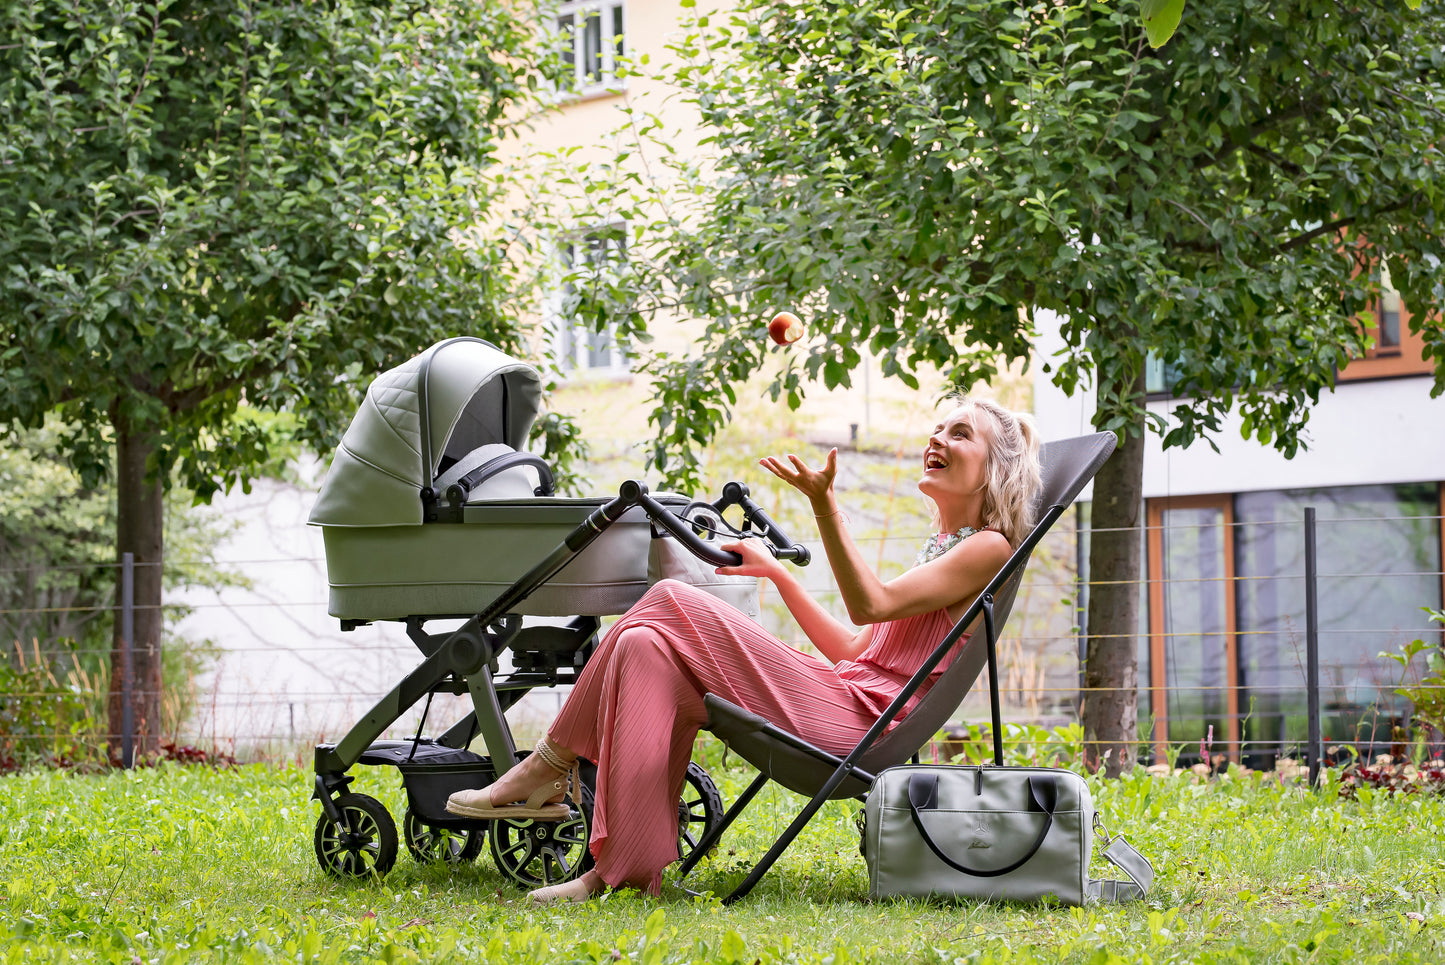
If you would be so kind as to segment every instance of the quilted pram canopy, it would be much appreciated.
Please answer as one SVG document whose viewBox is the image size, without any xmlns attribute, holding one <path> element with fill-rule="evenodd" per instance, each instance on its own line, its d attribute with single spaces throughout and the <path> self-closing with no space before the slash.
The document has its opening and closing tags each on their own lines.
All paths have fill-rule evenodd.
<svg viewBox="0 0 1445 965">
<path fill-rule="evenodd" d="M 542 382 L 536 370 L 479 338 L 461 337 L 442 341 L 404 363 L 379 375 L 369 386 L 366 397 L 343 436 L 308 521 L 324 527 L 378 527 L 423 524 L 422 489 L 433 485 L 445 460 L 449 465 L 482 446 L 501 444 L 522 452 L 539 408 Z"/>
</svg>

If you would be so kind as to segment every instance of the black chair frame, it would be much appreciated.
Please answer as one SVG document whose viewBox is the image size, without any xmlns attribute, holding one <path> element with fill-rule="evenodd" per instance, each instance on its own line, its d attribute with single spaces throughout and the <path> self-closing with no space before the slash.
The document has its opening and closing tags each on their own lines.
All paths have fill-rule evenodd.
<svg viewBox="0 0 1445 965">
<path fill-rule="evenodd" d="M 862 798 L 879 770 L 913 757 L 936 728 L 904 752 L 897 747 L 882 761 L 865 760 L 888 728 L 962 637 L 983 623 L 993 720 L 1000 720 L 996 649 L 997 633 L 1007 615 L 1025 567 L 1034 549 L 1114 450 L 1115 438 L 1112 433 L 1098 433 L 1044 445 L 1041 457 L 1045 479 L 1038 498 L 1045 506 L 1035 525 L 946 636 L 925 659 L 871 727 L 846 756 L 839 757 L 710 693 L 704 699 L 710 715 L 706 729 L 720 731 L 739 724 L 765 744 L 802 757 L 832 771 L 816 787 L 807 803 L 741 883 L 721 900 L 728 905 L 746 896 L 787 849 L 826 802 L 839 797 Z M 770 779 L 779 781 L 806 796 L 805 776 L 788 781 L 770 772 L 765 760 L 758 775 L 714 827 L 706 833 L 679 868 L 679 880 L 685 879 Z M 948 690 L 958 690 L 953 709 L 963 699 L 979 670 L 950 682 L 949 675 L 965 673 L 964 652 L 958 653 L 950 668 L 922 700 L 946 698 Z M 1003 765 L 1003 748 L 1001 728 L 994 727 L 994 764 Z M 904 722 L 918 712 L 921 702 Z"/>
</svg>

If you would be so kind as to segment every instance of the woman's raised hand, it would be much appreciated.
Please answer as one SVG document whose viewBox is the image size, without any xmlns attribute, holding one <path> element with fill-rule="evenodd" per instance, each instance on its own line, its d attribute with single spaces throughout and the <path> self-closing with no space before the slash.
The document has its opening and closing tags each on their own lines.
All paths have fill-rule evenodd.
<svg viewBox="0 0 1445 965">
<path fill-rule="evenodd" d="M 759 459 L 760 465 L 806 496 L 816 511 L 821 508 L 827 508 L 837 470 L 837 448 L 829 451 L 822 469 L 813 469 L 792 453 L 786 455 L 788 462 L 784 463 L 781 458 L 770 456 Z"/>
</svg>

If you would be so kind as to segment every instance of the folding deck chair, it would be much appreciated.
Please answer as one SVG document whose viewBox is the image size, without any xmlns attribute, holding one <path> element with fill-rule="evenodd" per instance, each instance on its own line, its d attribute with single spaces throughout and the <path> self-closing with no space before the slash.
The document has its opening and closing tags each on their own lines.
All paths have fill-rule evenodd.
<svg viewBox="0 0 1445 965">
<path fill-rule="evenodd" d="M 1041 450 L 1042 485 L 1035 501 L 1038 522 L 991 581 L 847 756 L 840 758 L 713 694 L 705 695 L 709 730 L 761 772 L 714 828 L 708 831 L 682 864 L 679 877 L 684 879 L 770 779 L 811 799 L 745 879 L 723 901 L 729 904 L 747 895 L 827 800 L 865 797 L 877 772 L 913 759 L 956 710 L 986 663 L 994 685 L 991 689 L 994 719 L 998 719 L 998 678 L 994 655 L 998 631 L 1007 619 L 1028 560 L 1034 548 L 1112 453 L 1117 440 L 1112 433 L 1098 433 L 1044 444 Z M 948 668 L 895 729 L 883 733 L 965 632 L 971 635 Z M 995 764 L 1002 765 L 1000 740 L 995 740 Z"/>
</svg>

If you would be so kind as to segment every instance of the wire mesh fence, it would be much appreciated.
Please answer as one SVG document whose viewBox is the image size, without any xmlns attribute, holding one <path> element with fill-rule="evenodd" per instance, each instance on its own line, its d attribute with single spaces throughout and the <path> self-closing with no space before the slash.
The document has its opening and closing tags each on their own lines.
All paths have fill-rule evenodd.
<svg viewBox="0 0 1445 965">
<path fill-rule="evenodd" d="M 1302 518 L 1246 518 L 1193 506 L 1160 508 L 1141 535 L 1140 618 L 1136 641 L 1140 751 L 1146 763 L 1272 766 L 1283 758 L 1324 758 L 1441 752 L 1440 733 L 1418 720 L 1418 711 L 1445 703 L 1439 674 L 1426 663 L 1441 647 L 1443 627 L 1427 611 L 1442 607 L 1441 522 L 1438 499 L 1428 514 L 1340 514 L 1316 521 L 1317 545 L 1307 548 Z M 185 589 L 168 594 L 164 686 L 156 692 L 133 680 L 132 701 L 160 700 L 162 739 L 248 758 L 305 757 L 313 745 L 338 739 L 423 658 L 400 623 L 379 623 L 345 631 L 328 613 L 326 566 L 318 541 L 298 520 L 281 520 L 272 543 L 231 547 L 232 555 L 215 563 L 245 574 L 245 580 L 217 589 Z M 124 617 L 115 588 L 121 565 L 85 563 L 36 570 L 0 566 L 0 582 L 38 586 L 82 571 L 102 591 L 87 598 L 7 595 L 0 619 L 10 646 L 0 665 L 0 758 L 12 761 L 114 756 L 126 738 L 109 709 L 123 675 L 111 647 L 113 621 Z M 1091 643 L 1106 636 L 1088 625 L 1088 547 L 1092 531 L 1071 512 L 1037 549 L 999 643 L 1001 694 L 1008 742 L 1025 752 L 1081 750 L 1080 710 L 1097 690 L 1084 686 L 1082 671 Z M 930 753 L 943 757 L 968 749 L 988 718 L 986 681 L 978 682 Z M 507 719 L 523 745 L 541 732 L 566 697 L 566 688 L 534 689 L 509 710 Z M 887 574 L 907 566 L 925 531 L 859 537 Z M 785 642 L 807 649 L 775 591 L 761 586 L 762 622 Z M 467 694 L 441 693 L 430 703 L 425 731 L 441 730 L 471 709 Z M 826 565 L 801 570 L 806 587 L 834 613 L 844 613 Z M 420 701 L 385 732 L 388 737 L 411 737 L 423 723 Z M 1416 639 L 1425 649 L 1405 664 L 1386 655 L 1403 655 Z"/>
</svg>

